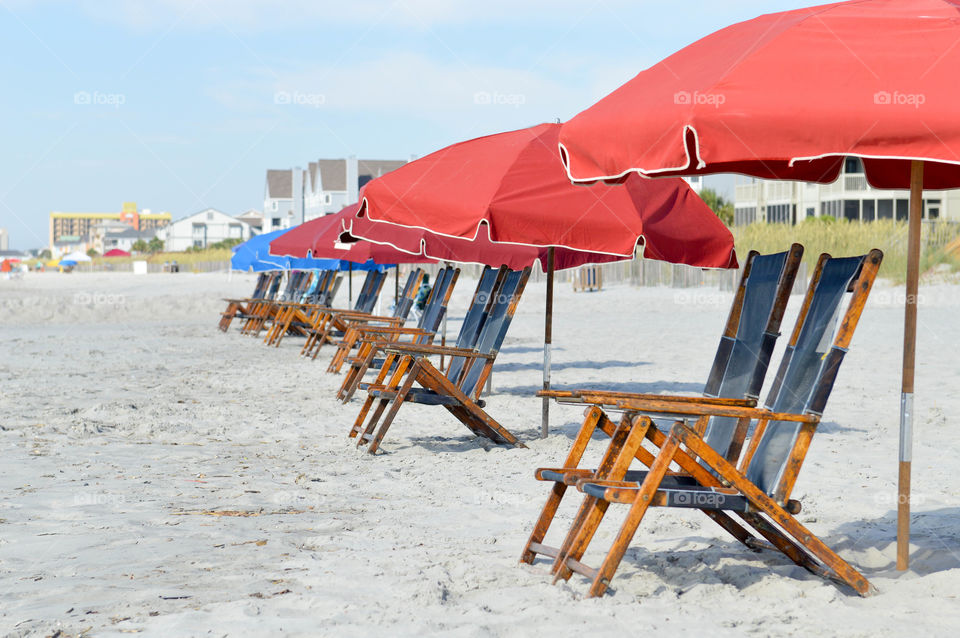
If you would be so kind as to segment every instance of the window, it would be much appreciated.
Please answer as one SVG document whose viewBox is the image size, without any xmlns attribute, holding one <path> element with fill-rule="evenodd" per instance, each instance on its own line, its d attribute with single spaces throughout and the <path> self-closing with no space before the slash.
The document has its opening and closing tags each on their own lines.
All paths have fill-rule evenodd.
<svg viewBox="0 0 960 638">
<path fill-rule="evenodd" d="M 744 225 L 748 225 L 755 222 L 757 213 L 756 207 L 741 207 L 735 209 L 734 224 L 738 226 Z"/>
<path fill-rule="evenodd" d="M 229 224 L 229 237 L 232 238 L 238 238 L 236 239 L 242 238 L 243 233 L 242 232 L 242 226 L 238 224 Z"/>
<path fill-rule="evenodd" d="M 768 223 L 792 223 L 791 205 L 789 204 L 768 205 L 766 219 Z"/>
<path fill-rule="evenodd" d="M 273 201 L 271 204 L 271 209 L 274 211 L 278 210 L 278 203 L 277 201 Z"/>
<path fill-rule="evenodd" d="M 271 227 L 273 228 L 277 228 L 280 226 L 281 222 L 281 218 L 279 217 L 273 217 L 271 220 Z"/>
<path fill-rule="evenodd" d="M 214 212 L 212 211 L 208 211 L 206 214 L 206 218 L 208 221 L 212 221 L 214 218 Z"/>
<path fill-rule="evenodd" d="M 324 203 L 327 205 L 331 204 L 332 200 L 331 194 L 327 193 L 324 196 Z"/>
<path fill-rule="evenodd" d="M 877 219 L 893 219 L 893 200 L 885 199 L 877 200 Z"/>
<path fill-rule="evenodd" d="M 876 219 L 875 208 L 876 200 L 862 200 L 862 221 L 873 221 Z"/>
<path fill-rule="evenodd" d="M 896 220 L 907 220 L 909 215 L 909 201 L 906 199 L 896 199 Z"/>
<path fill-rule="evenodd" d="M 939 219 L 939 213 L 942 200 L 938 199 L 930 199 L 924 201 L 925 207 L 925 219 Z"/>
<path fill-rule="evenodd" d="M 843 214 L 844 218 L 850 221 L 859 221 L 860 217 L 859 202 L 858 200 L 845 200 L 843 203 Z"/>
<path fill-rule="evenodd" d="M 841 201 L 829 201 L 821 203 L 821 216 L 829 216 L 838 219 L 841 214 Z"/>
<path fill-rule="evenodd" d="M 863 165 L 861 159 L 857 157 L 846 157 L 844 164 L 844 172 L 848 174 L 860 174 L 864 173 Z"/>
</svg>

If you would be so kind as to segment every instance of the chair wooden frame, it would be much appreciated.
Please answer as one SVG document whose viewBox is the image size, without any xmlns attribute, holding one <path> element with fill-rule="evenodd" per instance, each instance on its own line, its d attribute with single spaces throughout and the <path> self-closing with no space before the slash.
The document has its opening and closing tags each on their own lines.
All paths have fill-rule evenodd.
<svg viewBox="0 0 960 638">
<path fill-rule="evenodd" d="M 484 402 L 479 398 L 518 304 L 530 273 L 529 267 L 519 271 L 508 271 L 499 279 L 478 334 L 470 347 L 451 347 L 408 344 L 388 344 L 383 347 L 386 359 L 376 382 L 368 387 L 368 396 L 348 435 L 357 438 L 357 447 L 368 442 L 368 453 L 375 454 L 401 406 L 406 402 L 442 405 L 476 435 L 485 437 L 497 443 L 525 447 L 518 439 L 483 410 Z M 452 357 L 446 373 L 440 371 L 429 359 L 431 355 Z M 375 400 L 378 404 L 364 428 L 364 420 Z M 374 434 L 382 415 L 383 422 Z M 415 382 L 423 389 L 414 389 Z"/>
<path fill-rule="evenodd" d="M 541 391 L 537 395 L 556 398 L 560 403 L 575 403 L 594 407 L 586 409 L 585 419 L 562 468 L 540 468 L 536 474 L 538 480 L 553 482 L 552 488 L 521 554 L 521 562 L 533 563 L 537 553 L 555 558 L 563 550 L 543 543 L 568 487 L 581 478 L 591 476 L 594 471 L 577 469 L 592 436 L 598 430 L 612 438 L 618 426 L 597 406 L 617 407 L 618 402 L 626 400 L 660 402 L 670 406 L 684 404 L 753 407 L 761 389 L 803 254 L 803 246 L 794 243 L 785 253 L 763 256 L 755 251 L 748 253 L 703 395 L 698 397 L 586 390 L 564 391 Z M 766 315 L 756 329 L 742 321 L 748 294 L 761 301 L 766 298 L 765 290 L 753 291 L 754 266 L 761 260 L 771 260 L 771 265 L 781 263 L 775 286 L 769 292 L 771 302 Z M 761 344 L 753 359 L 752 376 L 741 397 L 719 396 L 724 390 L 724 380 L 730 373 L 730 362 L 737 339 Z M 741 442 L 736 441 L 736 428 L 727 450 L 736 453 Z M 609 472 L 604 463 L 611 463 L 613 459 L 607 459 L 596 472 Z"/>
<path fill-rule="evenodd" d="M 368 339 L 361 344 L 356 355 L 349 359 L 350 365 L 340 389 L 337 398 L 345 403 L 349 402 L 358 389 L 366 389 L 363 383 L 364 376 L 371 370 L 380 371 L 387 359 L 377 357 L 382 355 L 384 346 L 392 342 L 400 342 L 403 335 L 412 337 L 410 344 L 432 345 L 436 332 L 422 334 L 416 333 L 405 333 L 407 329 L 401 328 L 386 334 L 388 338 Z M 472 316 L 485 312 L 485 306 L 504 270 L 486 266 L 479 277 L 476 288 L 464 317 L 464 326 L 469 325 Z M 462 347 L 461 338 L 457 337 L 457 346 Z M 391 361 L 391 365 L 397 361 L 395 356 Z M 442 321 L 443 315 L 437 318 Z"/>
<path fill-rule="evenodd" d="M 794 518 L 802 506 L 789 498 L 881 263 L 883 254 L 876 249 L 860 258 L 858 269 L 848 285 L 852 296 L 828 350 L 813 360 L 819 365 L 815 378 L 806 378 L 798 389 L 784 381 L 790 376 L 798 344 L 803 339 L 817 286 L 828 265 L 828 255 L 820 259 L 765 408 L 730 405 L 678 405 L 665 402 L 624 399 L 615 405 L 628 413 L 616 431 L 599 470 L 571 480 L 586 496 L 554 563 L 555 579 L 567 579 L 575 572 L 591 578 L 590 597 L 604 594 L 649 506 L 699 508 L 751 549 L 776 549 L 813 574 L 844 583 L 864 597 L 875 590 L 868 580 Z M 580 561 L 610 503 L 629 504 L 628 515 L 600 567 L 594 570 Z M 704 441 L 703 429 L 708 418 L 718 415 L 738 418 L 737 452 L 720 453 Z M 678 419 L 665 435 L 654 426 L 649 414 L 668 412 L 697 420 L 693 427 Z M 812 338 L 819 342 L 830 327 L 819 319 L 811 327 Z M 776 411 L 782 401 L 802 401 L 803 409 L 796 412 Z M 650 469 L 631 474 L 626 470 L 635 458 Z M 763 538 L 759 540 L 730 516 L 731 511 Z M 742 447 L 750 423 L 756 424 L 748 445 Z M 659 449 L 655 454 L 641 447 L 646 439 Z M 669 471 L 672 464 L 679 466 L 680 472 Z M 784 435 L 791 438 L 786 447 Z"/>
<path fill-rule="evenodd" d="M 415 296 L 423 277 L 423 269 L 417 268 L 412 270 L 402 291 L 395 304 L 393 315 L 376 315 L 372 313 L 353 310 L 329 310 L 321 313 L 312 327 L 308 330 L 309 336 L 301 352 L 301 356 L 309 356 L 314 360 L 324 345 L 335 343 L 334 339 L 343 336 L 350 327 L 367 324 L 391 326 L 402 326 L 406 321 L 412 308 Z"/>
<path fill-rule="evenodd" d="M 328 372 L 338 373 L 354 349 L 358 349 L 358 357 L 363 352 L 363 358 L 367 353 L 379 351 L 370 345 L 375 342 L 404 342 L 404 337 L 408 337 L 411 343 L 430 345 L 446 313 L 448 303 L 460 274 L 460 269 L 448 266 L 438 272 L 433 286 L 430 291 L 416 327 L 381 325 L 374 323 L 355 324 L 348 327 L 343 337 L 337 344 L 337 348 L 327 368 Z"/>
</svg>

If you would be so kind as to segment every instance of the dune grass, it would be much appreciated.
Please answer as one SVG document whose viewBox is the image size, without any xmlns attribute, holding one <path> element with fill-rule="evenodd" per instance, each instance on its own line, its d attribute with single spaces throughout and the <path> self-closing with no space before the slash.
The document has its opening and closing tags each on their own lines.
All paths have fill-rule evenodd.
<svg viewBox="0 0 960 638">
<path fill-rule="evenodd" d="M 826 252 L 836 256 L 861 255 L 876 247 L 884 252 L 884 259 L 879 275 L 898 283 L 905 280 L 907 257 L 907 223 L 890 220 L 883 220 L 867 223 L 828 219 L 811 219 L 795 225 L 757 223 L 732 229 L 738 254 L 744 255 L 751 250 L 767 253 L 785 250 L 795 241 L 805 246 L 804 261 L 812 267 L 821 253 Z M 952 270 L 960 269 L 960 258 L 948 245 L 960 236 L 960 224 L 945 223 L 925 224 L 922 237 L 921 273 L 925 272 L 941 264 L 948 264 Z"/>
</svg>

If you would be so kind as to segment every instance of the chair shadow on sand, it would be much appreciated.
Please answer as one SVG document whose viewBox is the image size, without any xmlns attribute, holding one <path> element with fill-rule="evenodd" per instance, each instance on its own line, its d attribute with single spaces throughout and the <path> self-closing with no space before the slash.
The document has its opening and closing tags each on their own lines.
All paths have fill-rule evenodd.
<svg viewBox="0 0 960 638">
<path fill-rule="evenodd" d="M 827 586 L 834 585 L 794 564 L 781 554 L 767 551 L 754 553 L 746 550 L 735 539 L 722 536 L 719 530 L 717 535 L 691 535 L 680 540 L 680 546 L 670 549 L 649 549 L 643 546 L 643 533 L 638 535 L 624 557 L 624 564 L 637 571 L 625 576 L 625 580 L 642 578 L 651 571 L 656 572 L 657 586 L 654 595 L 660 591 L 671 590 L 679 594 L 694 586 L 708 584 L 727 584 L 742 590 L 771 577 L 820 582 Z M 960 506 L 914 512 L 911 539 L 911 560 L 909 572 L 896 571 L 896 510 L 891 510 L 877 519 L 849 521 L 821 535 L 821 539 L 840 554 L 874 550 L 890 560 L 881 566 L 856 565 L 864 574 L 872 578 L 920 577 L 960 568 L 960 528 L 955 524 L 960 518 Z M 549 564 L 553 559 L 537 556 L 535 564 Z M 854 596 L 853 591 L 841 586 L 840 590 Z M 646 538 L 660 540 L 654 535 Z"/>
</svg>

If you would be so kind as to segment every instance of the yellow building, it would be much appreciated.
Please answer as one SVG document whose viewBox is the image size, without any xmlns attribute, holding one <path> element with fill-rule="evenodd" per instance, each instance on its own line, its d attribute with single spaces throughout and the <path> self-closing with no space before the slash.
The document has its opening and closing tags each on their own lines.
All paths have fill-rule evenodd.
<svg viewBox="0 0 960 638">
<path fill-rule="evenodd" d="M 59 212 L 55 211 L 50 213 L 50 248 L 55 253 L 59 252 L 58 246 L 79 244 L 84 250 L 91 248 L 94 238 L 94 227 L 105 222 L 117 222 L 125 224 L 138 231 L 143 231 L 161 228 L 170 223 L 172 218 L 169 212 L 153 213 L 146 211 L 138 212 L 135 202 L 124 202 L 122 212 Z"/>
</svg>

